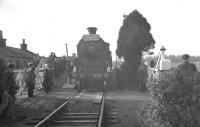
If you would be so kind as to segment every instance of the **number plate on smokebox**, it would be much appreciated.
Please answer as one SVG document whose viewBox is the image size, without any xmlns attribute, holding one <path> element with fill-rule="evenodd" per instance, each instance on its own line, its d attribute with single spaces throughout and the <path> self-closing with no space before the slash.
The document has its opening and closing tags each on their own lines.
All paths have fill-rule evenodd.
<svg viewBox="0 0 200 127">
<path fill-rule="evenodd" d="M 106 79 L 110 78 L 110 74 L 106 72 L 107 73 L 78 73 L 80 74 L 76 73 L 72 73 L 72 78 L 88 79 Z"/>
</svg>

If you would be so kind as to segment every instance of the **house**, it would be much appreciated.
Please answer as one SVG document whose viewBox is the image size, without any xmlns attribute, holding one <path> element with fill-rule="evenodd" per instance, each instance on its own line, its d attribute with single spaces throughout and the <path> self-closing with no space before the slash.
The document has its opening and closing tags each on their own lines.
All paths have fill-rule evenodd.
<svg viewBox="0 0 200 127">
<path fill-rule="evenodd" d="M 6 45 L 6 39 L 3 38 L 3 35 L 1 30 L 0 33 L 0 56 L 5 62 L 7 64 L 11 63 L 14 64 L 16 69 L 22 69 L 26 67 L 28 62 L 33 61 L 35 56 L 36 56 L 36 54 L 32 52 L 27 50 L 27 43 L 26 45 L 25 40 L 24 38 L 21 45 L 20 43 L 21 48 L 19 49 L 20 48 L 11 47 Z"/>
</svg>

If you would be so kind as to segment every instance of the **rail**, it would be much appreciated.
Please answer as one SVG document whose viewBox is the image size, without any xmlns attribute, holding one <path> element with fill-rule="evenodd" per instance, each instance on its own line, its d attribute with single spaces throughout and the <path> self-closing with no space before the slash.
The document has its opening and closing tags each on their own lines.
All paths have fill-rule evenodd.
<svg viewBox="0 0 200 127">
<path fill-rule="evenodd" d="M 56 116 L 59 112 L 60 111 L 73 99 L 73 97 L 79 94 L 79 92 L 75 91 L 74 91 L 72 95 L 68 98 L 68 100 L 55 110 L 44 119 L 36 125 L 33 127 L 42 127 L 46 126 L 49 122 L 51 120 Z"/>
<path fill-rule="evenodd" d="M 102 100 L 101 109 L 99 115 L 98 123 L 97 127 L 101 127 L 103 118 L 104 111 L 105 99 L 104 93 L 103 91 Z"/>
</svg>

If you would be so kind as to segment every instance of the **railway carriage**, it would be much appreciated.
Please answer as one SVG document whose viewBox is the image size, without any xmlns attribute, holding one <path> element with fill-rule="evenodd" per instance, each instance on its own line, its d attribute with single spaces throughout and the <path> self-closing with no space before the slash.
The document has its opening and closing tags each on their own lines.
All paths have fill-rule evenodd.
<svg viewBox="0 0 200 127">
<path fill-rule="evenodd" d="M 97 34 L 96 33 L 97 28 L 93 27 L 90 27 L 88 28 L 89 34 L 83 36 L 79 42 L 77 46 L 77 57 L 78 63 L 77 72 L 72 75 L 76 75 L 79 80 L 81 89 L 91 89 L 89 88 L 96 89 L 103 89 L 106 82 L 107 81 L 109 80 L 110 76 L 110 70 L 112 67 L 112 62 L 111 53 L 109 49 L 109 43 L 106 42 Z"/>
</svg>

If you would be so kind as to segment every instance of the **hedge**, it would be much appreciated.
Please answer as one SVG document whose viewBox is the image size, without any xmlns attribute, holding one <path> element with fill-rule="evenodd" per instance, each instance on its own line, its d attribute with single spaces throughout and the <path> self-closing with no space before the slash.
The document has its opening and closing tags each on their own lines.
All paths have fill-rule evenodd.
<svg viewBox="0 0 200 127">
<path fill-rule="evenodd" d="M 178 69 L 171 69 L 171 70 L 163 72 L 161 72 L 157 79 L 154 79 L 150 84 L 149 88 L 151 92 L 153 99 L 153 103 L 150 109 L 150 114 L 152 119 L 156 124 L 157 126 L 162 127 L 200 127 L 200 100 L 199 102 L 200 94 L 200 73 L 198 72 L 187 71 Z"/>
</svg>

